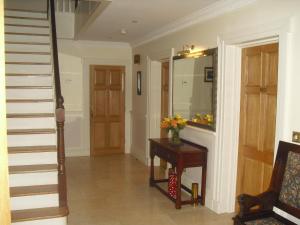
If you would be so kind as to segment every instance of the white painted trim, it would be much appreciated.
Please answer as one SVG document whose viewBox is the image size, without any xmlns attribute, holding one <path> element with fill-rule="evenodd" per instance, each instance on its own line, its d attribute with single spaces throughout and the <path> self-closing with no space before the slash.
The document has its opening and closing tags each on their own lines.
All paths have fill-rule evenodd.
<svg viewBox="0 0 300 225">
<path fill-rule="evenodd" d="M 217 129 L 216 160 L 218 164 L 215 181 L 221 181 L 216 183 L 215 193 L 221 193 L 214 198 L 219 204 L 218 213 L 230 212 L 234 212 L 237 169 L 238 145 L 240 104 L 241 72 L 241 49 L 244 47 L 269 43 L 279 40 L 280 45 L 279 56 L 278 87 L 277 110 L 276 127 L 275 148 L 276 150 L 279 139 L 288 139 L 287 131 L 283 129 L 288 115 L 286 111 L 288 102 L 286 101 L 287 97 L 285 93 L 288 89 L 287 82 L 290 76 L 289 68 L 290 46 L 290 31 L 289 33 L 290 23 L 289 19 L 269 24 L 263 24 L 258 27 L 246 27 L 241 32 L 236 31 L 230 34 L 221 35 L 218 37 L 219 57 L 219 70 L 220 78 L 218 81 L 218 99 L 219 105 L 217 117 Z"/>
<path fill-rule="evenodd" d="M 160 38 L 167 35 L 178 31 L 191 26 L 219 16 L 228 12 L 233 11 L 246 6 L 250 4 L 255 2 L 257 0 L 222 0 L 224 1 L 219 1 L 193 13 L 174 22 L 160 28 L 146 35 L 139 39 L 133 41 L 131 44 L 134 48 Z"/>
</svg>

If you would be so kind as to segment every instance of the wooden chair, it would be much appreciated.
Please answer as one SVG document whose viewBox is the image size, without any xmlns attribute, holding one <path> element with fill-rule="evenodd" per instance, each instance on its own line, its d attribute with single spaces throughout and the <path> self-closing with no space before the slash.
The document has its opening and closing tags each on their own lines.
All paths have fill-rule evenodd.
<svg viewBox="0 0 300 225">
<path fill-rule="evenodd" d="M 238 202 L 240 206 L 240 211 L 238 215 L 233 218 L 234 222 L 234 225 L 298 225 L 273 212 L 273 207 L 276 207 L 289 214 L 299 219 L 300 217 L 300 145 L 293 144 L 280 141 L 273 171 L 270 185 L 267 191 L 257 196 L 252 196 L 245 194 L 238 196 Z"/>
</svg>

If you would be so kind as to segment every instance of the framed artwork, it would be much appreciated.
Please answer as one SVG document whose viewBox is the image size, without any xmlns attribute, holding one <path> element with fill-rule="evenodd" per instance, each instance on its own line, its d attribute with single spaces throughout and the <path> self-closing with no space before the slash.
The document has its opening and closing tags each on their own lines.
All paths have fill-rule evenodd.
<svg viewBox="0 0 300 225">
<path fill-rule="evenodd" d="M 213 82 L 214 75 L 213 71 L 213 67 L 205 67 L 204 70 L 204 82 Z"/>
<path fill-rule="evenodd" d="M 141 71 L 138 71 L 137 74 L 137 95 L 141 95 L 142 92 L 141 87 L 142 87 L 141 84 L 142 80 L 142 76 Z"/>
</svg>

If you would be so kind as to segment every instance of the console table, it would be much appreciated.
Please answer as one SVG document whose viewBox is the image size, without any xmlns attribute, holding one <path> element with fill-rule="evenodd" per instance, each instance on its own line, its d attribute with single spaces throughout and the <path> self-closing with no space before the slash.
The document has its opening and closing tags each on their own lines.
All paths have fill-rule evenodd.
<svg viewBox="0 0 300 225">
<path fill-rule="evenodd" d="M 192 191 L 187 187 L 181 184 L 181 179 L 182 173 L 185 168 L 198 167 L 202 167 L 201 195 L 202 196 L 198 196 L 198 201 L 200 201 L 201 205 L 205 205 L 206 178 L 207 160 L 207 148 L 187 141 L 182 139 L 182 145 L 175 146 L 170 143 L 170 139 L 166 138 L 159 139 L 149 139 L 150 143 L 150 156 L 151 160 L 150 181 L 150 185 L 157 188 L 165 195 L 174 202 L 176 209 L 180 209 L 181 205 L 188 204 L 192 204 L 194 200 L 181 201 L 181 188 L 190 193 Z M 177 188 L 176 199 L 172 198 L 165 190 L 158 185 L 157 183 L 168 182 L 168 179 L 161 179 L 155 180 L 154 173 L 154 157 L 157 156 L 165 160 L 171 164 L 173 168 L 176 168 L 177 178 Z"/>
</svg>

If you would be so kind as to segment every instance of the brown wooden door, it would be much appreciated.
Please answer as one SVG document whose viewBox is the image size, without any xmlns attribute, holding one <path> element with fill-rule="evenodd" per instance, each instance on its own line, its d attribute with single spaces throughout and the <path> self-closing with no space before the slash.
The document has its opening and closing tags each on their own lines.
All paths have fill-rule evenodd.
<svg viewBox="0 0 300 225">
<path fill-rule="evenodd" d="M 277 86 L 278 56 L 278 44 L 272 44 L 261 46 L 243 49 L 242 56 L 242 69 L 241 92 L 240 126 L 239 141 L 237 195 L 244 193 L 255 195 L 260 193 L 266 190 L 270 181 L 272 170 L 275 138 L 276 112 Z"/>
<path fill-rule="evenodd" d="M 164 62 L 162 63 L 161 76 L 161 120 L 164 118 L 169 116 L 169 62 Z M 167 163 L 165 160 L 161 159 L 160 160 L 160 170 L 163 174 L 167 167 Z M 160 133 L 160 137 L 163 138 L 167 138 L 168 136 L 168 134 L 165 129 L 161 129 Z"/>
<path fill-rule="evenodd" d="M 163 64 L 162 62 L 161 85 L 161 119 L 168 117 L 169 113 L 169 62 L 164 62 Z M 165 129 L 161 129 L 161 138 L 165 138 L 169 136 L 168 135 Z"/>
<path fill-rule="evenodd" d="M 125 130 L 124 123 L 124 71 L 124 67 L 120 66 L 91 66 L 90 71 L 90 119 L 91 141 L 91 155 L 99 155 L 119 153 L 124 153 L 124 134 Z"/>
</svg>

